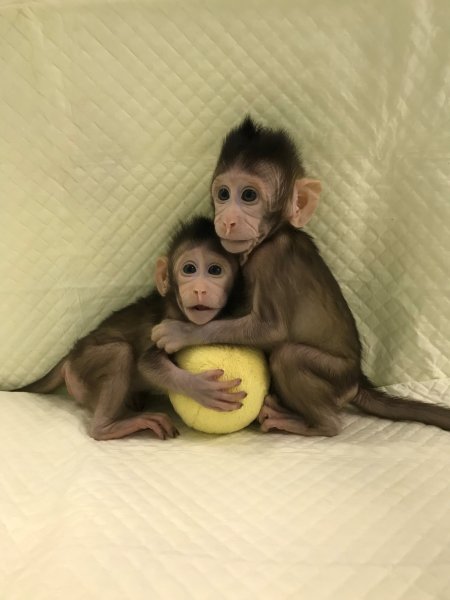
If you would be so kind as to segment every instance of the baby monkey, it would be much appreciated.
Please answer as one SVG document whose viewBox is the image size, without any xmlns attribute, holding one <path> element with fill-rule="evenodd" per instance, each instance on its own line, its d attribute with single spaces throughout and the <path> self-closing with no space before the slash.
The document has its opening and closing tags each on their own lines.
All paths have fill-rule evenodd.
<svg viewBox="0 0 450 600">
<path fill-rule="evenodd" d="M 226 314 L 227 302 L 231 305 L 239 292 L 239 267 L 237 258 L 226 253 L 215 233 L 213 221 L 204 217 L 197 217 L 177 230 L 170 242 L 167 255 L 157 259 L 155 277 L 156 288 L 147 296 L 109 316 L 93 331 L 76 342 L 68 354 L 47 374 L 40 379 L 18 390 L 39 393 L 49 393 L 64 383 L 72 397 L 94 410 L 89 432 L 95 440 L 117 439 L 145 429 L 151 430 L 159 439 L 174 438 L 178 432 L 168 416 L 162 413 L 146 412 L 131 414 L 127 407 L 133 404 L 133 398 L 143 391 L 179 392 L 196 400 L 203 405 L 223 412 L 241 408 L 245 392 L 230 392 L 231 388 L 238 386 L 241 380 L 217 381 L 224 371 L 212 370 L 194 374 L 182 370 L 171 361 L 165 352 L 157 348 L 150 338 L 152 327 L 165 318 L 185 320 L 201 326 L 217 316 Z"/>
<path fill-rule="evenodd" d="M 200 327 L 173 321 L 165 321 L 153 328 L 152 339 L 169 353 L 188 345 L 215 343 L 247 344 L 263 348 L 269 356 L 273 392 L 267 397 L 259 418 L 263 431 L 278 430 L 309 436 L 334 436 L 341 428 L 340 410 L 345 404 L 352 403 L 370 414 L 392 419 L 417 421 L 450 430 L 450 408 L 392 396 L 377 391 L 362 371 L 361 362 L 362 349 L 354 318 L 338 284 L 309 235 L 300 229 L 309 221 L 317 206 L 321 189 L 320 182 L 306 177 L 300 155 L 287 132 L 256 125 L 248 116 L 238 127 L 229 132 L 223 143 L 212 181 L 211 191 L 215 214 L 215 228 L 224 248 L 240 258 L 249 303 L 246 316 L 226 321 L 214 321 Z"/>
</svg>

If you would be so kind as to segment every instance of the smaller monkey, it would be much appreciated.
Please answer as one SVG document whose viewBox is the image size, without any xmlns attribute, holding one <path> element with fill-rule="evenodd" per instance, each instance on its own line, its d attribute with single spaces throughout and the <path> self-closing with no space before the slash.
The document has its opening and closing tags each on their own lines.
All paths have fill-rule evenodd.
<svg viewBox="0 0 450 600">
<path fill-rule="evenodd" d="M 185 320 L 197 325 L 205 324 L 217 316 L 226 314 L 228 299 L 232 305 L 239 298 L 239 261 L 223 249 L 215 233 L 213 221 L 205 217 L 198 217 L 177 229 L 170 243 L 167 256 L 157 258 L 155 276 L 156 288 L 147 296 L 115 312 L 90 333 L 76 342 L 72 349 L 42 378 L 17 390 L 38 393 L 48 393 L 65 383 L 71 397 L 94 410 L 88 433 L 96 440 L 117 439 L 145 429 L 151 430 L 159 439 L 174 438 L 178 432 L 168 416 L 162 413 L 145 412 L 129 415 L 128 407 L 133 405 L 134 398 L 143 391 L 174 391 L 190 396 L 204 406 L 220 411 L 230 411 L 241 407 L 245 392 L 230 392 L 231 388 L 238 386 L 241 380 L 217 381 L 224 371 L 218 369 L 195 374 L 182 370 L 151 342 L 151 328 L 165 318 Z"/>
</svg>

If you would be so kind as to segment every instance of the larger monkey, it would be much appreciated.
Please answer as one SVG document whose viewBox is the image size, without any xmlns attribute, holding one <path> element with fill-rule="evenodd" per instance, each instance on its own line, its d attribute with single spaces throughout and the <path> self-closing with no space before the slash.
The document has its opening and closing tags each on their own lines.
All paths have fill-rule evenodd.
<svg viewBox="0 0 450 600">
<path fill-rule="evenodd" d="M 45 376 L 19 390 L 46 394 L 65 383 L 71 395 L 78 401 L 89 406 L 94 412 L 89 432 L 97 440 L 116 439 L 145 429 L 152 430 L 161 440 L 178 434 L 167 414 L 147 412 L 129 415 L 128 404 L 133 395 L 144 390 L 175 391 L 191 397 L 203 405 L 218 410 L 240 409 L 245 392 L 231 392 L 230 388 L 239 384 L 240 380 L 218 381 L 224 371 L 218 370 L 192 374 L 177 367 L 164 352 L 155 347 L 150 338 L 151 327 L 166 317 L 189 320 L 197 324 L 204 324 L 219 314 L 224 308 L 237 281 L 238 260 L 224 251 L 214 231 L 214 225 L 210 219 L 198 217 L 180 228 L 174 235 L 168 250 L 168 257 L 158 258 L 155 278 L 157 288 L 146 297 L 114 313 L 89 334 L 77 341 L 71 351 Z"/>
<path fill-rule="evenodd" d="M 316 209 L 321 189 L 320 182 L 306 178 L 300 155 L 290 137 L 282 130 L 273 130 L 257 125 L 248 117 L 225 138 L 213 176 L 211 192 L 215 211 L 215 227 L 225 250 L 240 256 L 250 304 L 246 316 L 232 320 L 211 322 L 201 327 L 169 320 L 155 327 L 152 336 L 157 345 L 170 353 L 188 345 L 215 343 L 249 344 L 262 348 L 269 353 L 273 393 L 267 397 L 259 418 L 263 431 L 280 430 L 310 436 L 316 435 L 333 436 L 341 429 L 340 411 L 343 405 L 352 403 L 368 413 L 391 419 L 418 421 L 450 430 L 450 409 L 443 407 L 391 396 L 375 390 L 361 369 L 361 345 L 355 321 L 337 282 L 321 257 L 311 237 L 299 229 L 307 223 Z"/>
</svg>

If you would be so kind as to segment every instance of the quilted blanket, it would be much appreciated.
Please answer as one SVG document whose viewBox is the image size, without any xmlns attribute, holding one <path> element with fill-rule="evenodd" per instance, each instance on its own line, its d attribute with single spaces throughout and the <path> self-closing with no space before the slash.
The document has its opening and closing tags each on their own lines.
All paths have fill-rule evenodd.
<svg viewBox="0 0 450 600">
<path fill-rule="evenodd" d="M 191 214 L 209 212 L 208 185 L 222 136 L 248 112 L 268 125 L 287 127 L 301 147 L 309 175 L 322 179 L 324 192 L 319 210 L 308 228 L 343 288 L 364 340 L 366 373 L 377 383 L 431 401 L 449 403 L 450 280 L 450 125 L 450 3 L 444 0 L 357 1 L 267 0 L 186 0 L 0 0 L 0 390 L 0 590 L 1 600 L 106 599 L 220 599 L 447 600 L 450 596 L 450 433 L 416 424 L 397 424 L 348 413 L 343 434 L 333 441 L 261 434 L 254 428 L 225 437 L 206 436 L 183 428 L 181 438 L 165 444 L 146 436 L 98 444 L 85 434 L 86 413 L 61 394 L 48 397 L 6 392 L 42 375 L 82 336 L 113 310 L 146 293 L 152 283 L 153 264 L 174 224 Z"/>
</svg>

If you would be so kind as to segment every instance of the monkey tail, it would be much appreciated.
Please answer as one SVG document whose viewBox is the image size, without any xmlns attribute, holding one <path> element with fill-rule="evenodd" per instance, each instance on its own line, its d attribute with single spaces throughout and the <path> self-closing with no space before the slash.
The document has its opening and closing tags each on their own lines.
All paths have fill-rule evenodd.
<svg viewBox="0 0 450 600">
<path fill-rule="evenodd" d="M 363 376 L 359 390 L 356 396 L 351 402 L 363 411 L 369 414 L 388 419 L 395 420 L 413 421 L 435 426 L 445 430 L 450 430 L 450 408 L 440 405 L 423 402 L 409 398 L 404 398 L 396 396 L 392 396 L 384 392 L 374 389 L 374 386 L 367 377 Z"/>
<path fill-rule="evenodd" d="M 64 372 L 63 367 L 67 357 L 62 358 L 49 372 L 39 379 L 27 385 L 17 389 L 14 391 L 22 391 L 36 393 L 49 393 L 65 383 Z"/>
</svg>

